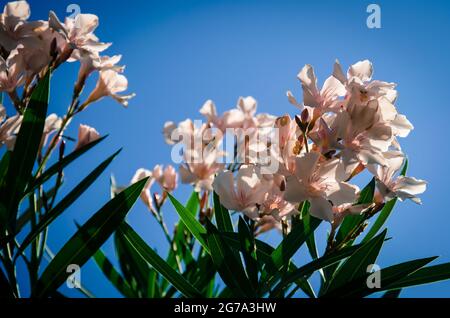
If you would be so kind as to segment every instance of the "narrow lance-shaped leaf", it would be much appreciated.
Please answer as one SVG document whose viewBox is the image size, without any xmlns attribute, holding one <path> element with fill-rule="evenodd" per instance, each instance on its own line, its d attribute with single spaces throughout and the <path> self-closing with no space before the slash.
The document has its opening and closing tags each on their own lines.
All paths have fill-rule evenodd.
<svg viewBox="0 0 450 318">
<path fill-rule="evenodd" d="M 116 251 L 121 269 L 130 286 L 132 286 L 137 292 L 140 297 L 148 297 L 154 287 L 150 285 L 152 269 L 150 268 L 148 264 L 130 244 L 121 231 L 116 231 L 114 238 Z"/>
<path fill-rule="evenodd" d="M 350 280 L 340 287 L 331 291 L 324 296 L 329 297 L 364 297 L 376 292 L 379 292 L 390 289 L 398 289 L 399 287 L 395 285 L 399 280 L 403 279 L 409 275 L 413 275 L 424 266 L 433 261 L 437 257 L 427 257 L 429 258 L 418 259 L 394 265 L 381 269 L 377 274 L 367 273 L 364 275 Z M 372 281 L 370 276 L 370 275 L 374 275 Z M 376 281 L 378 279 L 379 286 Z"/>
<path fill-rule="evenodd" d="M 306 265 L 300 267 L 287 274 L 282 280 L 274 289 L 275 291 L 288 289 L 290 285 L 300 278 L 306 278 L 313 274 L 317 270 L 322 269 L 328 266 L 336 263 L 348 257 L 361 247 L 361 245 L 357 245 L 353 246 L 345 247 L 342 249 L 334 252 L 323 256 L 306 264 Z"/>
<path fill-rule="evenodd" d="M 201 293 L 162 259 L 155 251 L 146 244 L 143 240 L 126 222 L 120 225 L 119 229 L 123 234 L 124 237 L 129 243 L 141 256 L 147 262 L 186 297 L 200 297 Z"/>
<path fill-rule="evenodd" d="M 215 226 L 206 218 L 206 225 L 208 230 L 207 237 L 207 241 L 212 259 L 222 279 L 225 283 L 232 291 L 234 297 L 255 297 L 256 295 L 252 285 L 246 275 L 240 259 L 237 259 L 235 255 L 223 239 Z"/>
<path fill-rule="evenodd" d="M 291 259 L 297 251 L 320 224 L 320 220 L 316 219 L 311 219 L 310 225 L 308 229 L 307 229 L 302 226 L 295 226 L 292 230 L 283 240 L 273 252 L 271 256 L 272 261 L 270 265 L 266 268 L 273 274 L 282 270 L 285 269 Z"/>
<path fill-rule="evenodd" d="M 61 171 L 71 163 L 79 157 L 90 149 L 91 149 L 105 139 L 108 136 L 106 135 L 93 141 L 74 151 L 62 159 L 51 166 L 43 172 L 40 176 L 30 183 L 25 192 L 29 193 L 35 189 L 60 171 Z"/>
<path fill-rule="evenodd" d="M 198 241 L 207 252 L 209 252 L 208 246 L 203 236 L 206 235 L 206 230 L 184 206 L 169 193 L 168 194 L 169 198 L 186 227 L 191 233 Z"/>
<path fill-rule="evenodd" d="M 374 264 L 384 242 L 387 230 L 384 231 L 367 243 L 363 245 L 350 257 L 345 261 L 337 271 L 327 286 L 326 293 L 327 293 L 342 286 L 347 282 L 366 275 L 368 266 Z"/>
<path fill-rule="evenodd" d="M 182 220 L 180 219 L 176 226 L 176 229 L 173 241 L 176 248 L 176 252 L 179 258 L 183 260 L 187 264 L 192 260 L 190 252 L 191 247 L 188 241 L 190 238 L 190 234 Z M 197 192 L 193 191 L 186 205 L 186 209 L 190 212 L 193 217 L 195 217 L 198 211 L 199 207 L 199 200 Z M 175 256 L 173 249 L 170 249 L 167 261 L 171 266 L 175 267 L 177 266 Z M 188 240 L 186 239 L 185 234 L 188 234 Z"/>
<path fill-rule="evenodd" d="M 214 212 L 216 220 L 218 230 L 221 232 L 234 232 L 234 228 L 233 227 L 232 222 L 229 211 L 224 207 L 221 205 L 219 197 L 215 191 L 213 195 L 214 203 Z"/>
<path fill-rule="evenodd" d="M 108 259 L 104 253 L 99 248 L 93 257 L 96 263 L 102 272 L 105 276 L 112 284 L 123 296 L 131 298 L 136 297 L 135 293 L 133 292 L 131 288 L 128 284 L 120 274 L 114 267 L 114 266 Z"/>
<path fill-rule="evenodd" d="M 42 139 L 49 99 L 50 81 L 51 71 L 48 71 L 45 76 L 41 79 L 31 95 L 30 100 L 26 108 L 15 144 L 9 163 L 6 179 L 5 186 L 0 192 L 0 201 L 7 213 L 6 220 L 0 220 L 3 226 L 7 221 L 14 231 L 15 221 L 17 216 L 18 206 L 25 188 L 31 177 L 32 172 Z"/>
<path fill-rule="evenodd" d="M 310 215 L 309 211 L 310 205 L 308 201 L 305 201 L 302 205 L 302 207 L 300 211 L 303 222 L 301 222 L 301 224 L 304 228 L 306 232 L 310 231 L 309 226 L 310 228 L 311 219 L 317 219 Z M 317 259 L 318 257 L 317 247 L 316 247 L 314 231 L 307 239 L 306 241 L 308 249 L 310 254 L 313 259 Z M 315 220 L 312 222 L 320 222 L 320 220 Z"/>
<path fill-rule="evenodd" d="M 92 171 L 76 186 L 52 209 L 45 214 L 37 225 L 35 229 L 31 232 L 28 235 L 23 241 L 20 247 L 19 251 L 24 251 L 31 242 L 47 227 L 58 217 L 74 202 L 78 199 L 101 174 L 121 151 L 120 149 L 104 161 Z"/>
<path fill-rule="evenodd" d="M 88 261 L 118 227 L 123 221 L 125 217 L 138 198 L 148 178 L 144 178 L 122 191 L 107 203 L 86 222 L 69 240 L 55 256 L 46 268 L 39 279 L 37 284 L 37 288 L 33 291 L 33 296 L 39 297 L 43 297 L 48 295 L 57 289 L 67 278 L 71 274 L 66 272 L 67 268 L 70 264 L 75 264 L 81 267 L 84 263 Z"/>
<path fill-rule="evenodd" d="M 338 231 L 336 235 L 336 243 L 342 242 L 349 233 L 359 224 L 364 220 L 364 215 L 347 215 L 344 220 L 340 226 Z M 373 195 L 374 197 L 376 183 L 375 182 L 375 178 L 371 178 L 373 179 L 361 191 L 359 199 L 357 203 L 360 204 L 368 204 L 373 202 Z"/>
<path fill-rule="evenodd" d="M 413 273 L 389 285 L 387 288 L 388 289 L 406 288 L 407 287 L 431 283 L 450 279 L 450 263 L 446 263 L 430 266 L 420 269 Z"/>
<path fill-rule="evenodd" d="M 247 224 L 242 217 L 239 217 L 238 228 L 240 241 L 243 252 L 243 256 L 245 264 L 245 270 L 249 279 L 253 286 L 255 290 L 258 288 L 258 274 L 259 270 L 257 261 L 255 241 L 253 233 Z"/>
</svg>

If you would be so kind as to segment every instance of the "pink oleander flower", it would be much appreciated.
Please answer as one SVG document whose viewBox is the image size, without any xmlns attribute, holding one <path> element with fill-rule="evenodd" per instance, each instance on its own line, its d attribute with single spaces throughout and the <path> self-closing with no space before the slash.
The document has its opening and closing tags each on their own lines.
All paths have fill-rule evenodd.
<svg viewBox="0 0 450 318">
<path fill-rule="evenodd" d="M 320 154 L 315 152 L 311 152 L 302 155 L 296 159 L 296 165 L 294 174 L 287 177 L 285 199 L 293 203 L 298 203 L 308 200 L 311 205 L 310 211 L 311 215 L 324 220 L 333 221 L 333 206 L 337 206 L 348 203 L 353 203 L 357 197 L 358 188 L 345 182 L 346 178 L 342 162 L 338 159 L 327 160 L 323 161 Z"/>
<path fill-rule="evenodd" d="M 67 42 L 66 48 L 63 50 L 69 50 L 71 54 L 73 50 L 83 50 L 95 53 L 101 52 L 108 48 L 112 43 L 101 43 L 94 32 L 99 23 L 97 16 L 92 14 L 79 14 L 74 18 L 66 17 L 64 23 L 60 22 L 54 11 L 50 11 L 49 16 L 49 27 L 63 35 Z M 73 57 L 68 61 L 75 60 Z"/>
<path fill-rule="evenodd" d="M 26 1 L 14 1 L 6 4 L 2 14 L 0 14 L 0 43 L 6 50 L 11 51 L 16 48 L 20 41 L 34 36 L 34 30 L 45 23 L 42 21 L 37 21 L 29 22 L 27 21 L 30 16 L 30 7 Z"/>
<path fill-rule="evenodd" d="M 7 149 L 11 151 L 13 150 L 15 143 L 17 134 L 19 131 L 22 122 L 23 116 L 18 114 L 12 117 L 6 118 L 6 111 L 3 105 L 0 104 L 0 147 L 6 145 Z"/>
<path fill-rule="evenodd" d="M 301 153 L 303 146 L 304 141 L 301 136 L 301 132 L 296 122 L 288 115 L 284 115 L 276 119 L 274 124 L 274 128 L 278 130 L 278 134 L 279 140 L 278 144 L 279 158 L 281 159 L 282 163 L 280 170 L 280 173 L 293 172 L 295 168 L 295 158 Z M 271 154 L 276 158 L 278 154 Z"/>
<path fill-rule="evenodd" d="M 99 72 L 99 78 L 96 85 L 94 89 L 90 94 L 87 99 L 80 107 L 80 110 L 84 108 L 89 104 L 98 100 L 106 96 L 110 96 L 114 99 L 121 104 L 126 107 L 128 106 L 128 101 L 136 95 L 134 93 L 126 95 L 121 95 L 117 94 L 126 90 L 128 86 L 128 82 L 125 76 L 120 74 L 112 69 L 107 69 Z"/>
<path fill-rule="evenodd" d="M 225 165 L 218 162 L 218 158 L 224 157 L 222 151 L 214 150 L 208 151 L 202 154 L 194 149 L 192 150 L 186 150 L 185 157 L 190 159 L 188 161 L 180 165 L 179 170 L 182 183 L 187 184 L 192 184 L 197 192 L 204 190 L 211 191 L 213 188 L 213 182 L 216 174 L 224 169 Z"/>
<path fill-rule="evenodd" d="M 4 91 L 9 93 L 14 91 L 17 87 L 23 84 L 25 80 L 24 65 L 22 57 L 19 53 L 19 49 L 24 47 L 21 44 L 19 47 L 11 51 L 6 61 L 0 55 L 0 92 Z"/>
<path fill-rule="evenodd" d="M 250 96 L 246 97 L 241 97 L 238 99 L 236 108 L 230 110 L 223 113 L 222 116 L 218 116 L 215 104 L 210 100 L 206 101 L 200 110 L 200 113 L 205 116 L 209 123 L 221 130 L 223 132 L 225 132 L 227 128 L 241 128 L 245 129 L 263 127 L 269 127 L 273 125 L 275 117 L 264 113 L 256 114 L 257 106 L 257 102 L 253 97 Z"/>
<path fill-rule="evenodd" d="M 208 190 L 212 190 L 212 184 L 215 174 L 224 168 L 224 164 L 220 163 L 225 154 L 218 149 L 223 137 L 222 132 L 209 128 L 209 124 L 202 124 L 198 128 L 190 118 L 176 125 L 172 122 L 167 122 L 164 126 L 163 134 L 165 139 L 168 144 L 180 143 L 181 147 L 181 156 L 183 162 L 179 168 L 182 183 L 195 185 L 195 191 Z"/>
<path fill-rule="evenodd" d="M 46 117 L 43 133 L 41 145 L 43 146 L 45 146 L 50 135 L 58 129 L 60 129 L 62 123 L 62 119 L 55 114 L 51 114 Z"/>
<path fill-rule="evenodd" d="M 322 88 L 320 91 L 317 87 L 317 79 L 312 66 L 310 65 L 305 65 L 297 76 L 301 83 L 303 91 L 303 107 L 300 105 L 290 91 L 286 92 L 290 102 L 301 109 L 304 107 L 311 107 L 315 118 L 326 112 L 338 110 L 342 102 L 338 99 L 344 96 L 346 92 L 345 87 L 338 79 L 333 76 L 328 77 L 324 83 Z"/>
<path fill-rule="evenodd" d="M 79 149 L 84 146 L 100 138 L 100 135 L 95 128 L 91 127 L 87 125 L 80 124 L 78 131 L 78 140 L 76 146 L 75 145 L 75 150 Z"/>
<path fill-rule="evenodd" d="M 280 231 L 282 230 L 282 226 L 280 221 L 276 220 L 272 215 L 265 215 L 256 220 L 256 231 L 255 235 L 257 236 L 269 231 L 273 229 L 276 229 Z"/>
<path fill-rule="evenodd" d="M 366 105 L 359 105 L 353 104 L 349 106 L 347 110 L 338 113 L 333 122 L 332 129 L 336 134 L 335 136 L 342 140 L 339 147 L 342 149 L 341 156 L 345 164 L 349 167 L 355 167 L 360 163 L 364 165 L 377 163 L 378 164 L 385 165 L 383 153 L 388 150 L 393 140 L 392 128 L 387 124 L 380 120 L 378 101 L 373 99 Z"/>
<path fill-rule="evenodd" d="M 87 77 L 93 72 L 97 70 L 112 70 L 118 73 L 123 73 L 125 66 L 116 65 L 120 62 L 122 55 L 115 55 L 111 57 L 107 56 L 99 56 L 97 52 L 93 53 L 85 50 L 77 50 L 72 54 L 76 59 L 80 61 L 80 65 L 77 82 L 76 81 L 77 89 L 80 91 L 85 82 Z"/>
<path fill-rule="evenodd" d="M 383 153 L 386 161 L 386 166 L 376 165 L 369 165 L 368 170 L 372 172 L 376 177 L 378 181 L 377 186 L 382 201 L 386 202 L 396 197 L 402 201 L 408 199 L 409 199 L 416 203 L 420 204 L 421 200 L 416 196 L 426 191 L 426 181 L 414 178 L 415 177 L 399 176 L 395 177 L 395 175 L 401 168 L 404 162 L 404 154 L 399 151 L 390 151 Z"/>
<path fill-rule="evenodd" d="M 155 211 L 153 204 L 153 200 L 152 195 L 150 191 L 150 189 L 153 184 L 155 180 L 153 177 L 153 173 L 149 170 L 142 168 L 141 168 L 137 170 L 135 174 L 131 180 L 131 184 L 133 184 L 147 177 L 149 177 L 149 178 L 144 187 L 140 195 L 140 197 L 144 204 L 149 210 L 150 211 Z"/>
<path fill-rule="evenodd" d="M 347 92 L 346 101 L 350 100 L 352 104 L 357 102 L 357 104 L 366 103 L 371 100 L 376 99 L 382 96 L 386 97 L 390 102 L 395 102 L 397 96 L 397 92 L 395 89 L 395 83 L 391 83 L 375 80 L 372 81 L 373 69 L 372 63 L 368 60 L 360 61 L 350 66 L 347 72 L 347 76 L 345 76 L 339 63 L 340 62 L 336 60 L 333 71 L 333 76 L 341 82 L 346 88 Z"/>
<path fill-rule="evenodd" d="M 171 165 L 166 166 L 164 169 L 162 165 L 156 165 L 153 170 L 152 172 L 152 176 L 157 183 L 165 190 L 169 192 L 172 192 L 177 187 L 178 181 L 178 175 L 176 172 L 175 168 Z"/>
<path fill-rule="evenodd" d="M 259 208 L 259 213 L 266 215 L 270 215 L 274 217 L 278 222 L 285 218 L 294 214 L 298 213 L 295 205 L 285 200 L 284 195 L 286 188 L 286 182 L 284 176 L 275 174 L 268 177 L 266 177 L 268 184 L 268 188 L 263 200 Z"/>
<path fill-rule="evenodd" d="M 221 202 L 227 209 L 242 212 L 252 219 L 257 219 L 259 215 L 258 207 L 264 200 L 268 187 L 267 183 L 258 172 L 256 167 L 252 165 L 242 165 L 234 178 L 232 171 L 227 170 L 220 172 L 213 182 L 214 191 L 218 194 Z"/>
</svg>

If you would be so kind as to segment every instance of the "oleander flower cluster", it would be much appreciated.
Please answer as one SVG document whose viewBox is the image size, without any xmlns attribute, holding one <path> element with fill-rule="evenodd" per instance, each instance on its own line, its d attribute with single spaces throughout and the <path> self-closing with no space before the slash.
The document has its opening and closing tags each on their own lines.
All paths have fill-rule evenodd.
<svg viewBox="0 0 450 318">
<path fill-rule="evenodd" d="M 8 96 L 15 110 L 14 114 L 7 114 L 5 107 L 0 102 L 0 145 L 12 150 L 21 125 L 25 108 L 38 82 L 46 74 L 49 69 L 54 70 L 66 63 L 79 62 L 80 66 L 73 90 L 73 99 L 67 114 L 61 117 L 56 114 L 50 114 L 46 119 L 42 146 L 46 145 L 48 140 L 52 140 L 51 144 L 53 149 L 73 116 L 83 110 L 89 105 L 105 96 L 110 96 L 124 106 L 128 106 L 128 102 L 135 94 L 120 94 L 127 89 L 128 83 L 126 78 L 122 73 L 125 67 L 118 65 L 121 55 L 108 56 L 102 54 L 111 44 L 100 41 L 94 33 L 99 23 L 98 16 L 91 14 L 79 14 L 74 17 L 66 17 L 63 23 L 52 10 L 46 20 L 30 20 L 31 11 L 29 4 L 25 1 L 14 1 L 6 4 L 0 16 L 0 93 Z M 84 101 L 80 100 L 87 78 L 98 72 L 98 79 L 95 88 L 88 94 Z M 85 126 L 80 126 L 80 137 L 85 138 L 92 138 L 95 134 Z M 52 133 L 57 137 L 53 140 L 48 138 Z M 79 141 L 78 146 L 85 141 Z"/>
<path fill-rule="evenodd" d="M 179 123 L 167 122 L 164 126 L 163 132 L 166 142 L 173 146 L 172 157 L 175 161 L 181 161 L 179 168 L 182 183 L 190 184 L 205 197 L 213 191 L 217 193 L 223 206 L 230 210 L 241 212 L 256 222 L 260 232 L 273 228 L 289 228 L 292 216 L 299 213 L 299 204 L 308 201 L 310 205 L 310 215 L 328 221 L 336 228 L 348 214 L 376 213 L 387 202 L 394 198 L 420 203 L 419 195 L 426 190 L 426 181 L 399 174 L 406 159 L 400 144 L 401 138 L 407 137 L 413 127 L 404 114 L 398 113 L 396 106 L 397 95 L 396 84 L 373 79 L 373 67 L 371 61 L 365 60 L 351 65 L 345 75 L 339 62 L 335 62 L 332 73 L 319 89 L 313 66 L 305 65 L 297 76 L 302 88 L 302 102 L 291 91 L 287 92 L 288 101 L 297 108 L 297 114 L 292 117 L 287 114 L 276 116 L 257 112 L 257 101 L 252 97 L 239 97 L 236 107 L 219 114 L 213 101 L 209 100 L 201 107 L 200 114 L 204 116 L 204 121 L 187 119 Z M 374 202 L 367 204 L 360 203 L 361 188 L 353 182 L 355 176 L 365 171 L 376 179 L 376 190 Z M 172 180 L 176 180 L 176 171 L 171 169 Z M 229 133 L 231 137 L 232 147 L 223 147 L 230 142 Z M 150 202 L 149 195 L 144 195 L 144 201 Z M 153 175 L 147 171 L 144 175 Z M 175 160 L 174 154 L 180 157 Z"/>
</svg>

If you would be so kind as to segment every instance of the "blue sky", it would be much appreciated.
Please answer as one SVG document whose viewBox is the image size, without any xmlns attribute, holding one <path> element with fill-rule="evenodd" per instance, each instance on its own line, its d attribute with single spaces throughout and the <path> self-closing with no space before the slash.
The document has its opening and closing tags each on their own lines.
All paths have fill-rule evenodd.
<svg viewBox="0 0 450 318">
<path fill-rule="evenodd" d="M 120 184 L 128 183 L 138 167 L 152 168 L 157 163 L 170 163 L 170 148 L 164 143 L 161 132 L 164 121 L 171 120 L 177 122 L 187 118 L 199 118 L 198 110 L 206 99 L 213 99 L 221 112 L 234 106 L 238 97 L 252 95 L 258 100 L 259 111 L 276 114 L 297 113 L 284 96 L 288 89 L 300 96 L 300 87 L 295 76 L 304 64 L 312 64 L 321 83 L 330 74 L 334 60 L 338 58 L 345 68 L 358 60 L 369 59 L 374 63 L 375 78 L 398 83 L 398 108 L 416 127 L 408 138 L 401 140 L 403 149 L 410 159 L 410 174 L 430 182 L 421 207 L 409 202 L 398 204 L 388 224 L 388 235 L 394 238 L 386 243 L 378 262 L 381 267 L 414 258 L 439 255 L 439 262 L 450 261 L 450 216 L 447 210 L 448 161 L 449 151 L 447 143 L 450 108 L 447 104 L 450 45 L 448 38 L 450 27 L 450 3 L 443 1 L 375 1 L 381 8 L 382 29 L 367 29 L 366 22 L 368 1 L 86 1 L 76 1 L 83 13 L 94 13 L 100 17 L 100 25 L 96 33 L 103 41 L 114 42 L 107 54 L 122 54 L 130 89 L 137 94 L 126 110 L 110 99 L 105 99 L 89 108 L 74 121 L 68 133 L 75 136 L 78 123 L 95 126 L 100 133 L 110 135 L 105 142 L 67 170 L 63 193 L 68 191 L 101 161 L 120 147 L 125 148 L 108 170 L 83 197 L 50 227 L 49 245 L 56 252 L 75 230 L 74 219 L 82 223 L 109 199 L 109 174 L 113 173 Z M 70 100 L 71 88 L 75 80 L 78 66 L 74 64 L 62 68 L 54 75 L 50 111 L 63 114 Z M 156 224 L 139 201 L 127 219 L 146 240 L 163 254 L 167 248 Z M 103 296 L 119 296 L 91 261 L 82 268 L 82 283 L 95 294 Z M 45 19 L 51 8 L 61 18 L 67 15 L 65 8 L 75 0 L 46 1 L 32 0 L 32 19 Z M 411 297 L 450 297 L 450 282 L 405 289 L 401 295 Z M 186 199 L 190 191 L 189 186 L 182 186 L 175 193 L 182 200 Z M 164 210 L 170 224 L 176 219 L 174 211 L 168 204 Z M 328 227 L 323 225 L 317 235 L 318 241 L 324 240 Z M 103 248 L 113 260 L 112 245 L 109 241 Z M 278 234 L 272 233 L 266 238 L 272 242 L 279 240 Z M 307 257 L 304 252 L 296 257 L 299 264 Z M 69 295 L 79 295 L 64 288 Z"/>
</svg>

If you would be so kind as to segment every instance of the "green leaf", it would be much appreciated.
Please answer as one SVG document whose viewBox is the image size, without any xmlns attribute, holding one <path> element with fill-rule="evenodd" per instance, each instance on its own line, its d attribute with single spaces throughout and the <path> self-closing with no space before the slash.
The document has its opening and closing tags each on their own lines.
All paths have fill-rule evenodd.
<svg viewBox="0 0 450 318">
<path fill-rule="evenodd" d="M 396 203 L 397 199 L 398 198 L 394 198 L 389 201 L 385 204 L 383 208 L 380 212 L 376 220 L 362 241 L 362 242 L 366 242 L 370 240 L 371 238 L 375 236 L 385 223 L 390 215 Z M 407 171 L 408 164 L 408 160 L 406 159 L 401 172 L 400 175 L 405 176 Z"/>
<path fill-rule="evenodd" d="M 98 249 L 93 257 L 96 263 L 102 272 L 105 276 L 122 295 L 129 298 L 133 298 L 137 296 L 135 294 L 131 288 L 128 284 L 120 274 L 114 267 L 114 265 L 110 262 L 102 251 Z"/>
<path fill-rule="evenodd" d="M 11 151 L 7 151 L 2 157 L 1 161 L 0 162 L 0 191 L 4 191 L 4 188 L 9 164 L 11 155 Z M 6 208 L 2 202 L 0 200 L 0 222 L 1 222 L 8 219 L 8 212 Z M 1 237 L 0 238 L 0 247 L 1 247 L 6 243 L 6 239 L 3 235 L 3 232 L 0 232 Z"/>
<path fill-rule="evenodd" d="M 34 190 L 60 171 L 61 171 L 72 162 L 90 149 L 98 144 L 105 139 L 109 135 L 105 135 L 105 136 L 93 141 L 74 151 L 57 162 L 44 171 L 40 176 L 30 183 L 25 192 L 27 194 Z"/>
<path fill-rule="evenodd" d="M 147 262 L 186 297 L 200 297 L 201 293 L 162 259 L 155 251 L 146 244 L 143 240 L 126 222 L 120 225 L 119 229 L 122 233 L 124 237 L 129 243 L 141 256 Z"/>
<path fill-rule="evenodd" d="M 389 200 L 384 206 L 380 212 L 376 220 L 366 235 L 362 240 L 362 242 L 366 242 L 373 238 L 375 236 L 385 223 L 390 215 L 396 203 L 397 199 L 398 198 L 394 198 L 394 199 Z"/>
<path fill-rule="evenodd" d="M 190 251 L 191 247 L 189 244 L 190 234 L 182 220 L 179 220 L 176 226 L 176 232 L 173 241 L 176 246 L 177 250 L 177 254 L 187 265 L 192 259 Z M 195 218 L 199 209 L 199 200 L 197 192 L 193 191 L 186 205 L 186 210 L 190 211 L 191 215 Z M 176 266 L 175 257 L 171 248 L 168 259 L 169 264 Z"/>
<path fill-rule="evenodd" d="M 274 289 L 275 291 L 279 291 L 280 289 L 285 290 L 294 282 L 299 279 L 303 278 L 307 278 L 315 272 L 315 271 L 336 263 L 350 256 L 362 246 L 360 245 L 353 246 L 345 247 L 343 249 L 330 253 L 310 262 L 305 265 L 298 268 L 287 274 L 282 280 Z"/>
<path fill-rule="evenodd" d="M 121 231 L 116 231 L 114 238 L 116 251 L 122 272 L 129 284 L 137 293 L 141 297 L 149 297 L 152 290 L 155 286 L 150 286 L 152 271 L 148 264 L 130 244 Z"/>
<path fill-rule="evenodd" d="M 27 237 L 23 241 L 19 250 L 24 251 L 31 242 L 60 215 L 74 202 L 78 199 L 101 174 L 121 151 L 121 149 L 113 154 L 104 161 L 99 165 L 92 171 L 76 186 L 53 208 L 45 214 L 37 225 L 34 231 L 30 232 Z"/>
<path fill-rule="evenodd" d="M 383 244 L 387 231 L 387 229 L 367 243 L 363 245 L 350 257 L 345 261 L 337 271 L 327 286 L 326 293 L 338 288 L 355 279 L 366 275 L 368 266 L 375 263 L 376 259 Z"/>
<path fill-rule="evenodd" d="M 138 198 L 148 178 L 144 178 L 125 189 L 108 202 L 97 212 L 73 235 L 52 260 L 45 269 L 38 281 L 36 290 L 32 293 L 36 297 L 43 297 L 53 292 L 66 280 L 69 275 L 66 271 L 69 264 L 76 264 L 80 267 L 91 258 L 123 221 L 125 217 Z"/>
<path fill-rule="evenodd" d="M 167 194 L 170 200 L 175 208 L 181 219 L 187 228 L 198 241 L 207 252 L 209 252 L 208 246 L 203 236 L 206 235 L 206 229 L 196 220 L 194 216 L 192 216 L 191 212 L 188 210 L 177 200 L 169 193 Z"/>
<path fill-rule="evenodd" d="M 193 191 L 186 204 L 186 209 L 191 212 L 192 216 L 196 216 L 199 209 L 200 202 L 199 201 L 199 197 L 197 192 Z"/>
<path fill-rule="evenodd" d="M 431 283 L 444 280 L 450 279 L 450 263 L 443 263 L 445 264 L 440 264 L 423 268 L 389 285 L 387 289 L 395 289 Z"/>
<path fill-rule="evenodd" d="M 258 262 L 261 262 L 261 265 L 266 264 L 272 260 L 271 257 L 274 248 L 268 244 L 262 241 L 255 239 L 256 254 Z M 229 245 L 232 249 L 243 252 L 242 245 L 241 247 L 239 236 L 237 233 L 225 232 L 227 233 L 221 233 L 223 238 L 227 245 Z"/>
<path fill-rule="evenodd" d="M 214 212 L 218 229 L 221 232 L 234 232 L 234 230 L 229 211 L 224 207 L 221 205 L 219 197 L 215 191 L 213 195 L 214 203 Z"/>
<path fill-rule="evenodd" d="M 26 186 L 30 180 L 32 172 L 42 139 L 49 99 L 50 81 L 51 72 L 49 70 L 45 76 L 41 79 L 31 95 L 30 100 L 26 108 L 20 128 L 10 160 L 6 177 L 6 182 L 1 192 L 0 200 L 7 212 L 6 220 L 0 220 L 0 224 L 4 225 L 8 221 L 13 231 L 17 216 L 18 206 Z"/>
<path fill-rule="evenodd" d="M 402 290 L 403 289 L 393 289 L 395 290 L 390 290 L 384 293 L 382 297 L 383 298 L 397 298 L 399 297 Z"/>
<path fill-rule="evenodd" d="M 347 215 L 344 219 L 336 235 L 336 243 L 338 244 L 343 241 L 350 232 L 358 225 L 364 220 L 364 215 Z M 372 179 L 361 191 L 357 204 L 367 204 L 372 203 L 376 185 L 375 178 Z"/>
<path fill-rule="evenodd" d="M 240 260 L 235 257 L 235 255 L 229 247 L 224 241 L 220 233 L 210 221 L 206 218 L 206 225 L 208 230 L 207 241 L 212 259 L 218 271 L 220 276 L 224 282 L 232 291 L 234 297 L 255 297 L 256 295 L 250 282 L 246 275 Z"/>
<path fill-rule="evenodd" d="M 298 226 L 294 227 L 291 231 L 283 240 L 273 252 L 271 257 L 274 271 L 280 271 L 284 268 L 287 268 L 287 264 L 297 251 L 310 236 L 320 224 L 321 220 L 312 218 L 308 228 L 302 226 Z"/>
<path fill-rule="evenodd" d="M 6 151 L 2 157 L 1 161 L 0 162 L 0 188 L 4 186 L 5 179 L 7 174 L 8 168 L 10 161 L 12 151 Z"/>
<path fill-rule="evenodd" d="M 404 165 L 400 173 L 401 176 L 405 176 L 407 172 L 409 163 L 407 158 L 406 157 Z"/>
<path fill-rule="evenodd" d="M 319 222 L 320 224 L 320 220 L 319 220 L 310 215 L 309 212 L 310 205 L 308 201 L 305 201 L 302 205 L 302 207 L 300 211 L 303 222 L 299 222 L 304 228 L 305 233 L 310 231 L 310 225 L 312 221 L 310 220 L 315 219 L 313 222 Z M 314 231 L 307 239 L 306 241 L 308 249 L 310 254 L 313 259 L 317 259 L 318 257 L 317 247 L 316 247 Z"/>
<path fill-rule="evenodd" d="M 418 259 L 390 266 L 380 270 L 378 277 L 381 279 L 380 284 L 380 288 L 369 288 L 367 283 L 370 275 L 375 275 L 371 273 L 367 273 L 364 275 L 348 281 L 347 283 L 325 295 L 327 297 L 358 297 L 358 298 L 367 296 L 373 293 L 391 289 L 398 289 L 398 287 L 392 287 L 400 280 L 406 277 L 410 274 L 412 275 L 424 266 L 435 259 L 437 257 L 430 257 L 428 258 Z"/>
<path fill-rule="evenodd" d="M 241 248 L 243 252 L 243 256 L 245 264 L 245 270 L 250 281 L 254 289 L 257 290 L 258 286 L 258 272 L 259 272 L 257 259 L 256 254 L 255 239 L 253 233 L 250 229 L 248 225 L 241 216 L 239 217 L 238 226 L 238 231 L 240 240 Z"/>
</svg>

